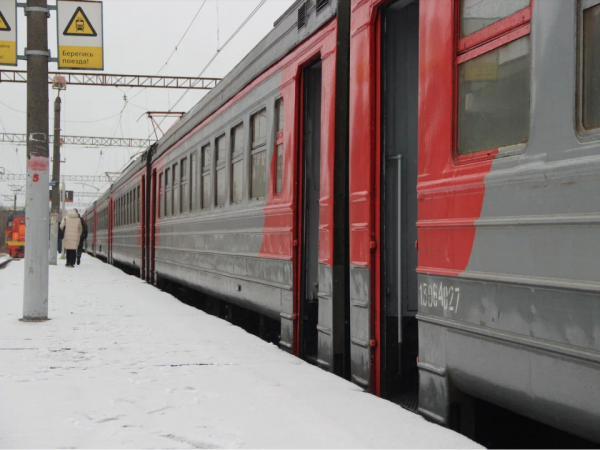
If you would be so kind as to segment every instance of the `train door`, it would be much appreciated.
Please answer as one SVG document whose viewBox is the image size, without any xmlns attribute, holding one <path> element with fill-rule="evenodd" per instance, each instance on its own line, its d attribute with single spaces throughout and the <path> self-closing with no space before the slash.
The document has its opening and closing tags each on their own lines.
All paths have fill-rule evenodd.
<svg viewBox="0 0 600 450">
<path fill-rule="evenodd" d="M 138 188 L 138 202 L 142 202 L 138 206 L 140 210 L 140 214 L 138 217 L 141 223 L 141 245 L 142 249 L 140 277 L 144 280 L 146 279 L 146 256 L 147 248 L 146 233 L 147 233 L 145 216 L 146 218 L 146 176 L 142 176 L 141 186 Z M 141 200 L 139 197 L 140 190 L 141 192 Z"/>
<path fill-rule="evenodd" d="M 318 359 L 318 315 L 319 300 L 318 296 L 319 288 L 319 221 L 321 138 L 321 102 L 322 64 L 320 60 L 303 69 L 302 78 L 302 112 L 301 116 L 302 159 L 301 163 L 302 169 L 301 199 L 302 203 L 301 226 L 300 303 L 300 356 L 309 361 L 316 364 Z"/>
<path fill-rule="evenodd" d="M 108 207 L 108 222 L 107 245 L 108 246 L 107 253 L 107 262 L 112 264 L 112 237 L 113 231 L 114 209 L 114 201 L 110 197 Z"/>
<path fill-rule="evenodd" d="M 418 373 L 416 362 L 418 351 L 418 330 L 415 316 L 418 308 L 417 257 L 417 226 L 418 123 L 419 5 L 418 0 L 411 1 L 399 0 L 382 11 L 381 22 L 380 127 L 380 199 L 381 284 L 380 291 L 381 329 L 381 377 L 382 395 L 392 399 L 415 411 L 418 406 Z"/>
<path fill-rule="evenodd" d="M 152 172 L 151 199 L 150 224 L 150 246 L 149 251 L 150 255 L 148 280 L 151 284 L 155 282 L 155 239 L 156 229 L 157 207 L 160 207 L 158 203 L 159 201 L 158 191 L 159 187 L 157 181 L 157 173 L 155 168 Z"/>
</svg>

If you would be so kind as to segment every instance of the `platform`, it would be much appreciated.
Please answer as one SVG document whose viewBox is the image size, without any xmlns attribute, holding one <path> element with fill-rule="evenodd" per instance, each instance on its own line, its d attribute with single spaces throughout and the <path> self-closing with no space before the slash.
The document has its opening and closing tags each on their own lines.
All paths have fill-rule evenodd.
<svg viewBox="0 0 600 450">
<path fill-rule="evenodd" d="M 224 321 L 188 306 L 140 280 L 85 254 L 80 267 L 66 268 L 63 261 L 50 268 L 50 321 L 42 323 L 22 323 L 23 260 L 12 261 L 0 274 L 0 448 L 126 448 L 303 447 L 388 448 L 479 447 L 475 443 L 458 434 L 427 422 L 419 416 L 365 392 L 353 384 L 310 365 Z"/>
</svg>

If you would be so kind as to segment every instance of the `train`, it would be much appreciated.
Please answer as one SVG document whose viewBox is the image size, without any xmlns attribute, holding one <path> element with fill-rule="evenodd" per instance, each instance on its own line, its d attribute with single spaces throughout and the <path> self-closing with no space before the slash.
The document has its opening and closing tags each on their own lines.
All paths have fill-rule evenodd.
<svg viewBox="0 0 600 450">
<path fill-rule="evenodd" d="M 26 216 L 25 211 L 19 211 L 15 210 L 7 218 L 5 235 L 6 251 L 8 255 L 14 258 L 24 258 L 26 222 Z"/>
<path fill-rule="evenodd" d="M 188 113 L 136 159 L 85 213 L 90 230 L 85 246 L 87 253 L 130 269 L 149 283 L 171 282 L 247 310 L 278 324 L 278 347 L 357 384 L 369 392 L 411 406 L 428 420 L 460 430 L 473 415 L 473 399 L 479 399 L 589 440 L 600 442 L 600 240 L 600 50 L 600 0 L 350 0 L 299 0 L 286 11 L 263 40 Z"/>
</svg>

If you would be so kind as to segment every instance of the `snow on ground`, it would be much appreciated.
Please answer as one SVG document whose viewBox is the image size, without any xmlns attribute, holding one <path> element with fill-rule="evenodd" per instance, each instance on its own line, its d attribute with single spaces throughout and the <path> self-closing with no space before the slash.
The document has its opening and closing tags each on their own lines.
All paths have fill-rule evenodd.
<svg viewBox="0 0 600 450">
<path fill-rule="evenodd" d="M 8 254 L 0 253 L 0 268 L 2 268 L 4 263 L 10 259 L 12 258 L 7 255 Z"/>
<path fill-rule="evenodd" d="M 226 322 L 183 304 L 173 297 L 85 254 L 81 266 L 74 269 L 64 267 L 64 261 L 50 268 L 50 321 L 42 323 L 24 323 L 17 320 L 22 316 L 23 260 L 12 261 L 0 274 L 0 448 L 95 448 L 336 447 L 451 447 L 474 448 L 476 444 L 462 436 L 433 424 L 393 404 L 366 393 L 352 384 L 306 363 Z"/>
</svg>

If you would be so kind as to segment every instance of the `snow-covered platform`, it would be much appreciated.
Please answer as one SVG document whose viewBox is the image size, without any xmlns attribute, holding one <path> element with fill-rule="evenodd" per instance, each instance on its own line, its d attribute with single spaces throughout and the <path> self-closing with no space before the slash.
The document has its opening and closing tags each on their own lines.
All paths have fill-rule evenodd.
<svg viewBox="0 0 600 450">
<path fill-rule="evenodd" d="M 24 323 L 17 320 L 22 316 L 23 262 L 16 259 L 0 272 L 0 448 L 106 448 L 323 447 L 450 447 L 473 448 L 476 444 L 462 436 L 433 424 L 391 403 L 366 393 L 352 384 L 306 363 L 226 322 L 183 304 L 173 297 L 111 266 L 84 255 L 82 265 L 73 269 L 64 267 L 64 262 L 50 268 L 50 321 L 42 323 Z"/>
</svg>

